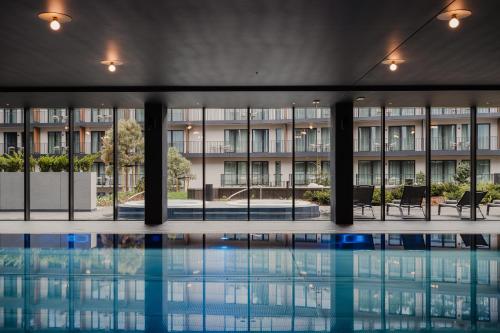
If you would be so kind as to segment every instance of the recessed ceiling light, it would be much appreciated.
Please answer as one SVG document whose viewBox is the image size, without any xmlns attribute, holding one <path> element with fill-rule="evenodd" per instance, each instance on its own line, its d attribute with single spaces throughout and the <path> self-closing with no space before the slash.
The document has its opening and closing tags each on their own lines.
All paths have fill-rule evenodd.
<svg viewBox="0 0 500 333">
<path fill-rule="evenodd" d="M 320 100 L 319 99 L 315 99 L 314 101 L 313 99 L 313 105 L 314 105 L 318 106 L 320 102 Z"/>
<path fill-rule="evenodd" d="M 123 62 L 116 60 L 103 60 L 105 61 L 101 61 L 101 64 L 108 66 L 108 71 L 113 72 L 114 72 L 117 70 L 117 66 L 119 66 L 123 64 Z"/>
<path fill-rule="evenodd" d="M 405 60 L 399 59 L 387 59 L 385 60 L 381 63 L 389 66 L 389 70 L 394 72 L 395 71 L 398 69 L 399 65 L 405 62 Z"/>
<path fill-rule="evenodd" d="M 49 22 L 49 26 L 51 30 L 56 31 L 60 30 L 62 22 L 63 23 L 67 23 L 72 21 L 72 18 L 68 15 L 62 13 L 52 12 L 43 12 L 38 14 L 38 17 L 43 20 Z"/>
<path fill-rule="evenodd" d="M 356 97 L 355 100 L 356 101 L 360 102 L 358 101 L 364 101 L 366 97 L 362 96 L 358 96 L 360 97 Z"/>
<path fill-rule="evenodd" d="M 472 14 L 472 12 L 468 10 L 462 9 L 458 9 L 454 10 L 451 10 L 443 12 L 437 16 L 437 19 L 445 21 L 449 21 L 448 22 L 449 27 L 453 29 L 457 28 L 460 24 L 460 19 L 466 18 Z"/>
</svg>

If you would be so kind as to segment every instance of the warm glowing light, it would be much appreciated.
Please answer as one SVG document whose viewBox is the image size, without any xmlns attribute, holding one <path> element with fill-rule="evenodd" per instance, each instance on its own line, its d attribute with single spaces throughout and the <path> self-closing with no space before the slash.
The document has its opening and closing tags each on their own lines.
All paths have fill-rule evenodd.
<svg viewBox="0 0 500 333">
<path fill-rule="evenodd" d="M 54 17 L 50 23 L 50 28 L 55 31 L 58 31 L 60 29 L 61 25 L 57 18 L 58 17 Z"/>
<path fill-rule="evenodd" d="M 456 15 L 453 15 L 451 19 L 449 21 L 449 26 L 454 29 L 458 27 L 460 23 L 460 22 Z"/>
<path fill-rule="evenodd" d="M 112 63 L 111 62 L 108 66 L 108 70 L 111 72 L 115 72 L 116 70 L 116 66 Z"/>
<path fill-rule="evenodd" d="M 392 62 L 389 67 L 390 71 L 396 71 L 398 69 L 398 65 L 394 62 Z"/>
<path fill-rule="evenodd" d="M 192 128 L 191 124 L 190 126 L 189 124 L 187 127 L 187 130 L 191 130 Z"/>
</svg>

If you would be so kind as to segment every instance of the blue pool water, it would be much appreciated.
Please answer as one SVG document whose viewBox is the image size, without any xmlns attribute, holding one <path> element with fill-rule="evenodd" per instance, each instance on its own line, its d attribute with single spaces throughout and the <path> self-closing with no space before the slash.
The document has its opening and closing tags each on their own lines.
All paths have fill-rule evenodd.
<svg viewBox="0 0 500 333">
<path fill-rule="evenodd" d="M 499 236 L 447 234 L 417 235 L 382 234 L 180 234 L 132 235 L 76 234 L 72 235 L 0 235 L 0 332 L 113 331 L 119 332 L 230 331 L 365 332 L 369 331 L 424 332 L 500 332 L 500 273 Z"/>
</svg>

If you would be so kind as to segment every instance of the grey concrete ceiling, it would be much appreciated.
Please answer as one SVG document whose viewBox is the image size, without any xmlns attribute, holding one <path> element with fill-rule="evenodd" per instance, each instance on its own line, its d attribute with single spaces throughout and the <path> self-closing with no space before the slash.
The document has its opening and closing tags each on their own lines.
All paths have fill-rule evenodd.
<svg viewBox="0 0 500 333">
<path fill-rule="evenodd" d="M 239 86 L 426 85 L 500 85 L 500 4 L 498 0 L 377 0 L 219 0 L 211 1 L 189 0 L 2 0 L 0 15 L 0 87 L 74 87 L 139 86 Z M 157 97 L 172 105 L 191 105 L 196 102 L 221 105 L 236 104 L 309 104 L 315 96 L 322 96 L 325 104 L 361 94 L 348 92 L 322 93 L 243 93 L 208 93 L 204 92 L 158 93 L 105 93 L 51 93 L 0 93 L 0 105 L 24 103 L 119 104 L 140 105 L 145 98 Z M 374 103 L 392 98 L 396 103 L 425 103 L 431 101 L 448 104 L 495 101 L 497 91 L 484 92 L 410 93 L 366 93 Z M 450 29 L 445 22 L 432 19 L 446 7 L 471 9 L 474 15 L 464 20 L 457 30 Z M 46 23 L 37 18 L 37 13 L 49 10 L 61 11 L 72 16 L 73 22 L 64 24 L 60 32 L 52 32 Z M 395 57 L 407 60 L 394 74 L 378 63 L 392 52 Z M 113 75 L 99 61 L 115 57 L 125 63 Z"/>
</svg>

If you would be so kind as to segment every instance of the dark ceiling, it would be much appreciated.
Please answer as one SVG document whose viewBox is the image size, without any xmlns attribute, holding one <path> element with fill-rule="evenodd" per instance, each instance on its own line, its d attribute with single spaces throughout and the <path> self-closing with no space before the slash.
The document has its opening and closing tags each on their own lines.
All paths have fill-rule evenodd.
<svg viewBox="0 0 500 333">
<path fill-rule="evenodd" d="M 500 85 L 500 0 L 268 0 L 47 0 L 2 0 L 0 15 L 0 89 L 0 103 L 117 104 L 141 105 L 146 98 L 159 97 L 170 105 L 191 106 L 196 103 L 225 105 L 310 103 L 313 98 L 320 97 L 325 104 L 362 95 L 369 97 L 365 103 L 372 104 L 392 100 L 396 103 L 497 103 L 497 92 L 422 92 L 353 93 L 349 92 L 211 93 L 204 92 L 160 93 L 135 92 L 123 93 L 7 93 L 11 87 L 83 87 L 92 88 L 132 86 L 146 88 L 153 86 L 284 86 L 333 86 L 378 86 L 451 85 Z M 455 31 L 434 17 L 444 9 L 466 8 L 473 12 Z M 47 23 L 36 17 L 41 11 L 59 11 L 69 14 L 74 19 L 57 32 L 50 31 Z M 407 60 L 394 74 L 379 63 L 390 55 Z M 109 73 L 99 61 L 115 57 L 125 63 L 115 73 Z"/>
</svg>

